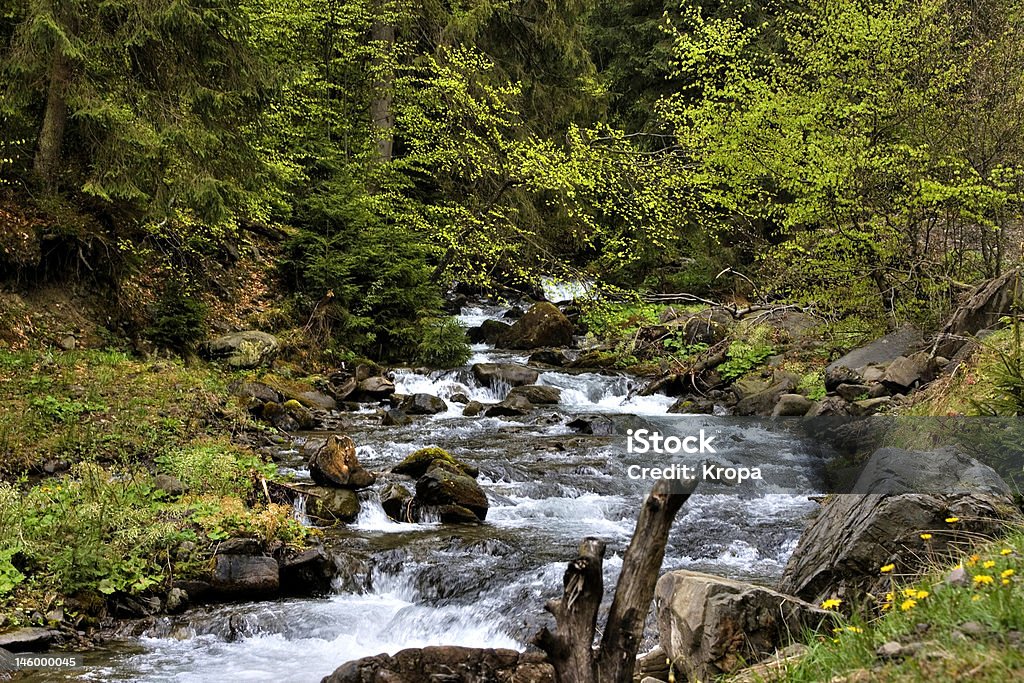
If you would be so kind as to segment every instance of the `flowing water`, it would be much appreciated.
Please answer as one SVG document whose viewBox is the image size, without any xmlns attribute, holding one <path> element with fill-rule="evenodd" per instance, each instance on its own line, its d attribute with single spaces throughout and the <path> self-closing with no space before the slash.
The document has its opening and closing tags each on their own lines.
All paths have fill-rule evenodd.
<svg viewBox="0 0 1024 683">
<path fill-rule="evenodd" d="M 626 477 L 627 466 L 651 462 L 626 452 L 624 436 L 579 436 L 565 425 L 575 416 L 599 414 L 612 420 L 619 435 L 628 429 L 669 424 L 667 396 L 630 397 L 637 380 L 615 375 L 546 371 L 537 382 L 562 388 L 562 402 L 520 419 L 462 418 L 460 405 L 449 401 L 449 411 L 400 427 L 382 427 L 375 413 L 357 413 L 347 431 L 356 442 L 362 463 L 372 469 L 385 470 L 416 449 L 434 444 L 477 466 L 491 505 L 485 525 L 399 524 L 388 519 L 372 491 L 363 492 L 362 511 L 355 524 L 329 534 L 326 543 L 340 569 L 335 592 L 330 598 L 283 600 L 196 608 L 182 615 L 162 618 L 136 637 L 86 658 L 90 665 L 75 678 L 90 680 L 177 681 L 316 681 L 349 659 L 433 644 L 523 648 L 545 619 L 541 606 L 561 591 L 561 575 L 583 536 L 596 536 L 608 541 L 605 586 L 614 586 L 641 499 L 652 483 Z M 778 577 L 814 504 L 807 497 L 782 493 L 746 497 L 724 488 L 704 487 L 694 495 L 679 514 L 668 545 L 664 569 L 688 568 L 744 579 L 771 581 Z M 813 491 L 818 458 L 812 445 L 762 424 L 694 415 L 691 427 L 711 430 L 753 462 L 768 462 L 786 482 L 803 481 Z M 524 362 L 526 358 L 480 346 L 465 369 L 426 374 L 397 370 L 395 380 L 399 393 L 426 392 L 448 399 L 457 392 L 486 403 L 503 399 L 508 387 L 480 387 L 468 367 L 475 362 Z M 292 455 L 284 454 L 283 470 L 308 479 L 301 452 L 325 436 L 311 433 L 298 439 Z M 465 309 L 461 319 L 469 326 L 503 313 L 497 306 Z"/>
</svg>

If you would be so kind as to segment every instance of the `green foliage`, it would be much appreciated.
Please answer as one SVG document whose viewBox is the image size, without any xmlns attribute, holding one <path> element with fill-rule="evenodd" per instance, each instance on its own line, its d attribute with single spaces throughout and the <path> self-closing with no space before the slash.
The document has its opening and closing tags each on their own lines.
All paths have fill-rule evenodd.
<svg viewBox="0 0 1024 683">
<path fill-rule="evenodd" d="M 741 377 L 760 365 L 771 356 L 775 354 L 775 347 L 768 342 L 753 335 L 752 339 L 744 340 L 739 339 L 732 342 L 728 348 L 726 361 L 718 366 L 717 370 L 724 380 L 731 381 Z"/>
<path fill-rule="evenodd" d="M 456 367 L 465 364 L 469 359 L 471 355 L 464 328 L 455 318 L 432 318 L 422 321 L 423 327 L 422 337 L 418 345 L 416 360 L 432 367 Z"/>
<path fill-rule="evenodd" d="M 252 491 L 255 475 L 272 476 L 275 469 L 239 448 L 214 441 L 193 443 L 160 456 L 155 460 L 161 472 L 176 477 L 191 493 L 198 494 L 234 495 L 244 498 Z"/>
<path fill-rule="evenodd" d="M 186 288 L 180 282 L 174 281 L 165 287 L 152 312 L 152 324 L 145 332 L 146 337 L 160 346 L 182 352 L 192 352 L 207 335 L 206 316 L 207 308 L 200 298 Z"/>
<path fill-rule="evenodd" d="M 1021 321 L 1018 316 L 1004 318 L 1003 322 L 1009 326 L 1009 335 L 1005 343 L 987 343 L 988 349 L 993 356 L 986 369 L 986 377 L 992 390 L 990 396 L 972 399 L 973 404 L 979 414 L 995 416 L 1024 416 L 1024 346 L 1022 342 Z"/>
<path fill-rule="evenodd" d="M 69 424 L 77 420 L 85 413 L 105 410 L 105 406 L 101 404 L 94 404 L 66 398 L 61 399 L 50 395 L 34 398 L 31 402 L 31 406 L 39 415 L 45 419 L 64 424 Z"/>
</svg>

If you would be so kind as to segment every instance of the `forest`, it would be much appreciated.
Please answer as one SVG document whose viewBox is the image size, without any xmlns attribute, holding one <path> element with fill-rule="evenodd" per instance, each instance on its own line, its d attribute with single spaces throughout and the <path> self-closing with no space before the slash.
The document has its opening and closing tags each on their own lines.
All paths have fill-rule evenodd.
<svg viewBox="0 0 1024 683">
<path fill-rule="evenodd" d="M 1020 270 L 1024 248 L 1024 3 L 1005 0 L 0 0 L 0 650 L 87 653 L 66 680 L 390 680 L 416 682 L 425 670 L 477 671 L 458 680 L 588 681 L 667 680 L 1015 680 L 1024 672 L 1020 426 L 1024 395 Z M 780 501 L 704 485 L 656 511 L 661 491 L 625 475 L 662 462 L 619 453 L 633 428 L 715 431 L 723 466 L 785 472 Z M 907 487 L 891 506 L 860 508 L 842 493 L 873 471 L 886 471 Z M 702 613 L 702 630 L 691 633 L 681 595 L 719 605 L 716 591 L 738 592 L 751 614 Z M 870 428 L 823 426 L 817 418 L 870 423 Z"/>
<path fill-rule="evenodd" d="M 46 278 L 73 271 L 110 285 L 119 316 L 159 344 L 185 350 L 203 335 L 204 263 L 232 259 L 234 241 L 245 231 L 283 231 L 288 239 L 277 269 L 291 296 L 282 314 L 305 324 L 315 312 L 318 346 L 385 360 L 461 362 L 459 331 L 446 321 L 441 297 L 449 287 L 526 289 L 540 275 L 594 278 L 617 297 L 682 292 L 713 298 L 726 294 L 812 306 L 831 321 L 871 332 L 902 321 L 935 324 L 963 289 L 1019 260 L 1022 50 L 1016 38 L 1021 9 L 1008 2 L 659 3 L 655 2 L 13 2 L 0 11 L 4 82 L 0 158 L 5 206 L 2 257 L 16 278 Z M 153 312 L 134 311 L 133 284 Z"/>
</svg>

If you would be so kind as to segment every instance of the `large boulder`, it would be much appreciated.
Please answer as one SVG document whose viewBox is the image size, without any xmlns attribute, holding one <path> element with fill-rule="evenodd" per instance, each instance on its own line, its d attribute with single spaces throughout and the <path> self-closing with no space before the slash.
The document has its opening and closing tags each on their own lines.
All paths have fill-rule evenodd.
<svg viewBox="0 0 1024 683">
<path fill-rule="evenodd" d="M 309 468 L 312 479 L 321 486 L 354 489 L 361 489 L 371 486 L 375 480 L 375 475 L 363 467 L 358 461 L 355 444 L 349 436 L 330 435 L 324 444 L 309 460 Z"/>
<path fill-rule="evenodd" d="M 492 387 L 502 383 L 512 387 L 532 384 L 537 381 L 539 374 L 537 370 L 524 365 L 505 363 L 481 363 L 472 366 L 472 372 L 477 381 L 483 386 Z"/>
<path fill-rule="evenodd" d="M 382 507 L 389 518 L 401 522 L 415 522 L 415 512 L 413 504 L 413 495 L 406 487 L 396 483 L 389 483 L 380 490 L 379 496 Z"/>
<path fill-rule="evenodd" d="M 831 495 L 803 533 L 782 577 L 779 590 L 815 602 L 837 593 L 856 601 L 864 592 L 884 593 L 889 585 L 887 577 L 878 571 L 883 566 L 894 562 L 900 574 L 920 571 L 928 559 L 962 546 L 967 539 L 1000 533 L 1008 521 L 1022 518 L 1013 501 L 1011 489 L 993 469 L 951 449 L 922 452 L 883 447 L 871 457 L 854 486 L 852 495 Z M 926 542 L 919 538 L 923 530 L 933 534 Z M 959 518 L 954 527 L 944 521 L 952 517 Z"/>
<path fill-rule="evenodd" d="M 835 388 L 829 385 L 829 377 L 838 373 L 839 367 L 854 371 L 855 374 L 837 379 L 835 386 L 841 383 L 858 383 L 861 372 L 870 365 L 887 365 L 901 356 L 907 356 L 918 350 L 924 345 L 923 336 L 917 329 L 909 325 L 905 325 L 892 332 L 850 352 L 830 364 L 825 371 L 826 389 L 831 391 Z"/>
<path fill-rule="evenodd" d="M 333 560 L 321 546 L 299 551 L 289 551 L 278 559 L 281 593 L 288 595 L 299 595 L 304 596 L 329 594 L 331 587 L 331 583 L 337 572 Z"/>
<path fill-rule="evenodd" d="M 377 401 L 385 399 L 395 393 L 395 386 L 393 382 L 387 378 L 382 376 L 374 376 L 358 381 L 354 390 L 349 396 L 350 400 L 361 401 Z"/>
<path fill-rule="evenodd" d="M 915 354 L 910 357 L 901 356 L 891 362 L 886 368 L 881 381 L 882 385 L 891 392 L 905 394 L 922 384 L 926 377 L 928 361 L 924 354 Z"/>
<path fill-rule="evenodd" d="M 419 649 L 407 649 L 392 655 L 382 654 L 345 663 L 320 683 L 364 683 L 371 681 L 394 683 L 421 683 L 427 681 L 455 683 L 556 683 L 554 670 L 540 653 L 520 653 L 514 650 L 500 649 L 480 649 L 452 646 L 436 646 Z"/>
<path fill-rule="evenodd" d="M 277 354 L 280 348 L 280 343 L 277 338 L 270 334 L 254 330 L 248 330 L 224 335 L 208 342 L 205 349 L 209 357 L 215 360 L 220 360 L 232 368 L 249 369 L 269 364 Z"/>
<path fill-rule="evenodd" d="M 54 639 L 59 635 L 59 631 L 37 627 L 21 627 L 0 634 L 0 656 L 4 650 L 11 652 L 33 652 L 46 650 Z M 4 664 L 4 660 L 0 657 L 0 667 Z M 6 671 L 1 667 L 0 671 Z"/>
<path fill-rule="evenodd" d="M 807 629 L 817 628 L 829 613 L 797 598 L 763 587 L 710 575 L 685 570 L 666 573 L 658 580 L 655 596 L 655 607 L 661 646 L 665 649 L 667 658 L 684 669 L 689 681 L 707 681 L 734 672 L 770 654 Z"/>
<path fill-rule="evenodd" d="M 569 346 L 573 343 L 574 325 L 556 306 L 548 302 L 541 302 L 531 307 L 524 316 L 517 320 L 507 332 L 500 337 L 499 345 L 513 349 L 533 349 L 547 347 Z"/>
<path fill-rule="evenodd" d="M 810 409 L 814 406 L 814 402 L 808 398 L 799 394 L 789 393 L 784 393 L 779 398 L 772 412 L 772 417 L 801 417 L 807 414 Z"/>
<path fill-rule="evenodd" d="M 415 501 L 420 507 L 443 508 L 453 506 L 471 511 L 478 521 L 485 520 L 489 505 L 486 495 L 475 479 L 465 473 L 457 467 L 443 461 L 435 461 L 426 472 L 416 483 Z M 447 510 L 443 509 L 439 511 L 442 521 L 447 521 L 445 514 L 450 512 L 461 518 L 458 510 Z"/>
</svg>

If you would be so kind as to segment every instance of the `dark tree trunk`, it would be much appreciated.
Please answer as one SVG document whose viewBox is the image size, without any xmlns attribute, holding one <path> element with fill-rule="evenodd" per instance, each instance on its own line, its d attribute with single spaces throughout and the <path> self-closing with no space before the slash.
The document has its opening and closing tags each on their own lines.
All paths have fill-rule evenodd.
<svg viewBox="0 0 1024 683">
<path fill-rule="evenodd" d="M 38 146 L 34 161 L 34 172 L 48 188 L 55 187 L 59 167 L 68 112 L 66 97 L 67 84 L 70 77 L 70 66 L 66 58 L 57 51 L 52 59 L 45 112 L 39 136 Z"/>
<path fill-rule="evenodd" d="M 579 556 L 571 562 L 563 578 L 564 590 L 562 598 L 550 601 L 545 608 L 555 616 L 556 628 L 554 634 L 544 627 L 533 642 L 546 652 L 560 683 L 630 683 L 646 617 L 649 611 L 664 554 L 670 528 L 677 513 L 695 489 L 697 481 L 665 480 L 658 482 L 643 504 L 632 539 L 623 559 L 623 565 L 599 651 L 593 649 L 597 614 L 603 594 L 602 568 L 605 543 L 589 537 L 581 543 Z"/>
</svg>

